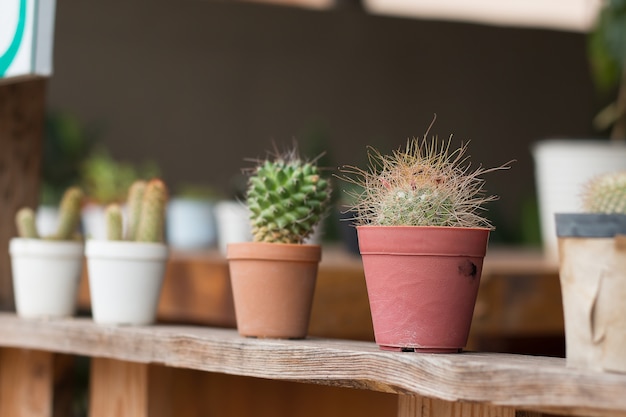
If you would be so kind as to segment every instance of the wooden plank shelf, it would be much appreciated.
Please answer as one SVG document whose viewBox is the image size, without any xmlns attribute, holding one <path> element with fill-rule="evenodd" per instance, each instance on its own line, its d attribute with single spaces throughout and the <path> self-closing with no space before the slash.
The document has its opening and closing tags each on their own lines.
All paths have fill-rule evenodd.
<svg viewBox="0 0 626 417">
<path fill-rule="evenodd" d="M 132 327 L 96 325 L 89 317 L 43 321 L 21 319 L 10 313 L 0 313 L 0 344 L 5 352 L 20 349 L 95 357 L 100 370 L 110 378 L 123 367 L 126 380 L 138 381 L 127 375 L 142 375 L 141 368 L 149 364 L 266 379 L 294 381 L 386 392 L 399 394 L 399 416 L 434 415 L 444 408 L 449 415 L 511 415 L 520 410 L 571 415 L 626 416 L 626 375 L 606 373 L 568 368 L 564 359 L 521 355 L 470 352 L 450 355 L 384 352 L 371 342 L 310 338 L 303 340 L 278 340 L 242 338 L 235 330 L 196 326 L 161 325 Z M 91 415 L 107 415 L 92 409 Z M 9 369 L 4 360 L 0 370 Z M 480 407 L 481 412 L 477 414 L 473 407 Z M 148 415 L 139 412 L 126 415 Z"/>
</svg>

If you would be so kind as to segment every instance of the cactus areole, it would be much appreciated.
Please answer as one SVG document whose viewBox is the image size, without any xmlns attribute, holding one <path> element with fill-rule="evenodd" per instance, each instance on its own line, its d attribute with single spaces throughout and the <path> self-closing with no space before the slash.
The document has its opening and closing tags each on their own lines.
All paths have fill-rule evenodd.
<svg viewBox="0 0 626 417">
<path fill-rule="evenodd" d="M 323 217 L 330 197 L 330 183 L 320 176 L 319 170 L 315 163 L 302 160 L 294 150 L 278 156 L 275 160 L 264 160 L 254 170 L 249 179 L 246 201 L 250 211 L 253 238 L 255 242 L 286 243 L 300 244 L 311 235 L 315 227 Z"/>
</svg>

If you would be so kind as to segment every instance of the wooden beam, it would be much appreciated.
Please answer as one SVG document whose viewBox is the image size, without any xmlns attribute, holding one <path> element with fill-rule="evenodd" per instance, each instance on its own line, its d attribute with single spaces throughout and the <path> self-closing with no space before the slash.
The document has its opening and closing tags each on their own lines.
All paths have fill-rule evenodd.
<svg viewBox="0 0 626 417">
<path fill-rule="evenodd" d="M 54 372 L 53 353 L 35 350 L 30 350 L 15 348 L 2 348 L 0 352 L 0 417 L 52 417 L 53 413 L 53 397 L 52 399 Z"/>
<path fill-rule="evenodd" d="M 25 205 L 33 207 L 38 203 L 42 152 L 42 144 L 45 110 L 45 78 L 29 78 L 17 83 L 0 83 L 0 309 L 9 310 L 14 308 L 12 289 L 10 265 L 8 251 L 8 242 L 16 233 L 14 222 L 14 213 L 21 207 Z"/>
<path fill-rule="evenodd" d="M 493 406 L 484 403 L 452 402 L 419 396 L 407 395 L 400 395 L 398 406 L 398 417 L 516 417 L 516 413 L 515 409 L 509 407 Z"/>
<path fill-rule="evenodd" d="M 107 417 L 111 416 L 122 417 L 148 417 L 148 365 L 143 363 L 136 363 L 104 358 L 93 358 L 91 362 L 89 417 Z"/>
</svg>

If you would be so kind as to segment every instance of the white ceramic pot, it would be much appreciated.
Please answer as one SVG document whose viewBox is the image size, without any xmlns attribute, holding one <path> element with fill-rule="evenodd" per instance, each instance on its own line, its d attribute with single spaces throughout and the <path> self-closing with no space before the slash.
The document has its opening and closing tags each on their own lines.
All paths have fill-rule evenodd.
<svg viewBox="0 0 626 417">
<path fill-rule="evenodd" d="M 552 261 L 558 261 L 558 248 L 555 222 L 554 217 L 556 213 L 575 213 L 581 211 L 581 194 L 583 184 L 593 177 L 604 173 L 626 169 L 626 143 L 606 140 L 544 140 L 537 143 L 531 148 L 535 163 L 535 174 L 541 226 L 541 233 L 545 257 Z"/>
<path fill-rule="evenodd" d="M 100 324 L 137 325 L 150 324 L 155 322 L 157 309 L 169 253 L 167 245 L 160 243 L 152 243 L 121 241 L 87 240 L 85 251 L 87 263 L 93 321 Z"/>
<path fill-rule="evenodd" d="M 59 317 L 72 316 L 76 310 L 78 288 L 82 271 L 84 247 L 83 243 L 79 241 L 58 241 L 22 238 L 12 238 L 9 245 L 14 293 L 17 314 L 22 317 L 29 318 Z"/>
<path fill-rule="evenodd" d="M 215 212 L 218 234 L 218 244 L 220 252 L 226 256 L 227 246 L 230 243 L 247 242 L 252 240 L 251 229 L 249 217 L 249 210 L 244 204 L 236 201 L 219 201 L 215 207 Z"/>
<path fill-rule="evenodd" d="M 205 248 L 215 244 L 216 240 L 216 232 L 212 201 L 183 198 L 174 198 L 169 201 L 167 212 L 166 232 L 168 243 L 172 248 L 183 249 L 196 249 Z"/>
</svg>

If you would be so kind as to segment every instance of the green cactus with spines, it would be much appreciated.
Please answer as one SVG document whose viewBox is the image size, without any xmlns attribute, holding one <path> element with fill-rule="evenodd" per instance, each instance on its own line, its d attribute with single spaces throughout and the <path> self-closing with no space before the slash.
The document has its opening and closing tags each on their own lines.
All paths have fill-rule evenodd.
<svg viewBox="0 0 626 417">
<path fill-rule="evenodd" d="M 316 225 L 322 220 L 330 199 L 331 189 L 330 182 L 322 177 L 315 162 L 303 160 L 295 148 L 259 162 L 249 178 L 246 196 L 246 202 L 250 212 L 253 240 L 259 242 L 284 243 L 300 244 L 311 235 Z"/>
<path fill-rule="evenodd" d="M 135 239 L 141 216 L 142 206 L 142 201 L 147 184 L 147 182 L 143 180 L 136 180 L 129 188 L 127 201 L 128 213 L 128 224 L 127 239 L 133 241 Z"/>
<path fill-rule="evenodd" d="M 43 237 L 44 239 L 53 240 L 71 240 L 76 238 L 77 229 L 81 219 L 81 208 L 84 195 L 82 191 L 79 187 L 70 187 L 64 193 L 59 206 L 59 216 L 57 230 L 53 235 Z M 15 219 L 18 233 L 18 236 L 26 238 L 42 238 L 38 232 L 36 226 L 36 216 L 34 212 L 31 208 L 25 207 L 17 211 Z"/>
<path fill-rule="evenodd" d="M 423 139 L 413 138 L 408 140 L 405 148 L 400 148 L 387 156 L 372 147 L 367 148 L 370 166 L 366 169 L 350 166 L 344 166 L 339 170 L 344 174 L 338 178 L 358 187 L 358 192 L 346 191 L 352 202 L 348 207 L 348 211 L 355 212 L 355 225 L 402 226 L 429 226 L 482 227 L 493 229 L 492 225 L 482 214 L 484 204 L 498 197 L 485 195 L 483 174 L 498 170 L 510 168 L 510 162 L 494 168 L 486 169 L 480 166 L 472 171 L 466 155 L 467 145 L 463 144 L 455 150 L 451 150 L 451 138 L 446 141 L 439 141 L 436 136 L 429 140 L 426 132 Z"/>
<path fill-rule="evenodd" d="M 123 216 L 121 208 L 118 204 L 113 203 L 108 205 L 105 211 L 106 231 L 107 240 L 123 240 Z"/>
<path fill-rule="evenodd" d="M 39 235 L 36 227 L 36 223 L 35 212 L 31 208 L 27 207 L 22 207 L 16 214 L 16 224 L 17 228 L 18 236 L 25 238 L 38 239 Z"/>
<path fill-rule="evenodd" d="M 159 179 L 152 179 L 147 184 L 144 191 L 141 203 L 141 213 L 136 235 L 134 240 L 141 242 L 164 242 L 164 232 L 165 214 L 168 198 L 168 193 L 167 188 L 163 181 Z"/>
<path fill-rule="evenodd" d="M 618 171 L 599 175 L 586 182 L 583 186 L 582 197 L 582 204 L 584 212 L 595 213 L 604 213 L 609 214 L 613 213 L 626 214 L 626 171 Z"/>
<path fill-rule="evenodd" d="M 51 238 L 55 240 L 70 240 L 75 234 L 81 219 L 81 208 L 84 194 L 79 187 L 70 187 L 65 192 L 60 203 L 59 210 L 59 220 L 57 230 L 55 234 Z"/>
</svg>

